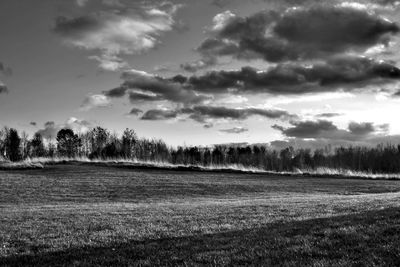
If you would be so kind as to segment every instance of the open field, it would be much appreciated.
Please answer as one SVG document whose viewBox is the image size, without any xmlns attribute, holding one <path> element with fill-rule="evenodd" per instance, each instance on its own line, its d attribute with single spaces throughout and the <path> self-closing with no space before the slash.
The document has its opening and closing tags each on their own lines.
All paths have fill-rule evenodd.
<svg viewBox="0 0 400 267">
<path fill-rule="evenodd" d="M 400 266 L 400 180 L 382 180 L 297 177 L 276 177 L 269 175 L 202 172 L 184 172 L 150 169 L 140 170 L 78 164 L 48 166 L 44 169 L 30 170 L 0 171 L 0 266 L 34 265 L 38 266 L 73 265 L 77 266 L 88 265 L 164 265 L 278 265 L 343 266 L 356 265 L 379 266 Z"/>
</svg>

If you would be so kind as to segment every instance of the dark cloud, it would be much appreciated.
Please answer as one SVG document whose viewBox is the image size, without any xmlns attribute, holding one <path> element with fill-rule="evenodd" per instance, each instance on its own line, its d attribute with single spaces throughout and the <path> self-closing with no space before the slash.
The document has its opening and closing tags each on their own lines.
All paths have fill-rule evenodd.
<svg viewBox="0 0 400 267">
<path fill-rule="evenodd" d="M 294 9 L 287 12 L 281 17 L 274 28 L 276 34 L 302 50 L 303 49 L 312 55 L 316 52 L 331 53 L 335 53 L 345 51 L 352 48 L 361 48 L 370 47 L 379 43 L 387 43 L 386 34 L 391 34 L 399 32 L 399 28 L 396 24 L 389 21 L 367 11 L 347 6 L 319 6 L 307 9 L 303 8 Z"/>
<path fill-rule="evenodd" d="M 146 111 L 142 117 L 141 116 L 141 120 L 153 120 L 151 121 L 160 120 L 166 120 L 176 118 L 179 113 L 178 111 L 170 110 L 163 110 L 153 109 L 155 110 L 150 110 Z"/>
<path fill-rule="evenodd" d="M 321 138 L 322 136 L 326 136 L 338 130 L 338 129 L 332 122 L 324 120 L 319 120 L 317 121 L 309 121 L 291 122 L 292 127 L 287 128 L 281 127 L 283 126 L 274 125 L 273 128 L 283 132 L 281 133 L 288 137 L 307 138 Z"/>
<path fill-rule="evenodd" d="M 55 19 L 55 25 L 53 29 L 55 33 L 63 35 L 80 37 L 78 36 L 83 35 L 90 31 L 98 29 L 101 27 L 101 22 L 97 20 L 94 16 L 90 16 L 86 15 L 88 16 L 84 16 L 73 18 L 69 18 L 64 16 L 60 16 Z"/>
<path fill-rule="evenodd" d="M 286 128 L 278 125 L 274 125 L 273 128 L 280 131 L 283 135 L 290 138 L 309 139 L 327 139 L 336 140 L 357 141 L 361 141 L 381 134 L 387 132 L 388 128 L 388 125 L 377 125 L 377 126 L 372 123 L 364 122 L 366 123 L 360 123 L 352 122 L 348 125 L 348 129 L 340 129 L 336 126 L 330 121 L 322 120 L 315 121 L 290 121 L 291 126 Z"/>
<path fill-rule="evenodd" d="M 287 111 L 272 109 L 247 108 L 239 109 L 228 108 L 220 106 L 195 106 L 195 107 L 182 110 L 183 113 L 190 114 L 192 118 L 196 119 L 201 122 L 205 119 L 223 119 L 244 120 L 252 116 L 260 116 L 271 119 L 282 119 L 282 120 L 294 118 L 297 116 L 288 113 Z"/>
<path fill-rule="evenodd" d="M 249 131 L 249 129 L 241 127 L 236 127 L 228 129 L 224 129 L 218 130 L 221 132 L 231 134 L 239 134 Z"/>
<path fill-rule="evenodd" d="M 30 122 L 30 125 L 33 126 L 37 126 L 37 123 L 35 122 Z"/>
<path fill-rule="evenodd" d="M 149 94 L 141 92 L 129 92 L 129 98 L 132 103 L 140 102 L 159 101 L 164 100 L 162 96 L 153 94 Z"/>
<path fill-rule="evenodd" d="M 267 61 L 276 62 L 321 58 L 353 51 L 361 52 L 378 44 L 387 45 L 391 35 L 396 34 L 400 28 L 394 23 L 375 14 L 371 10 L 357 8 L 351 5 L 335 5 L 325 4 L 306 7 L 292 8 L 280 13 L 273 11 L 263 11 L 248 17 L 240 17 L 228 11 L 217 15 L 214 19 L 214 23 L 210 37 L 203 41 L 197 50 L 205 58 L 209 57 L 230 56 L 240 59 L 249 59 L 262 58 Z"/>
<path fill-rule="evenodd" d="M 199 92 L 216 93 L 226 93 L 233 88 L 242 93 L 299 94 L 317 92 L 333 91 L 339 89 L 344 89 L 349 91 L 354 90 L 369 84 L 384 84 L 400 78 L 400 69 L 389 63 L 375 60 L 364 57 L 333 57 L 326 62 L 306 66 L 297 63 L 289 64 L 281 64 L 266 71 L 262 71 L 249 67 L 245 67 L 237 71 L 212 71 L 200 76 L 191 76 L 185 86 Z"/>
<path fill-rule="evenodd" d="M 113 97 L 119 98 L 117 97 L 123 97 L 128 89 L 126 86 L 122 86 L 118 87 L 111 89 L 107 91 L 103 91 L 104 96 Z"/>
<path fill-rule="evenodd" d="M 1 80 L 0 82 L 0 94 L 4 93 L 8 93 L 8 88 Z"/>
<path fill-rule="evenodd" d="M 169 110 L 155 109 L 145 112 L 141 119 L 144 120 L 166 120 L 176 118 L 180 115 L 184 116 L 185 114 L 189 118 L 197 122 L 202 123 L 211 124 L 215 120 L 221 119 L 238 120 L 238 121 L 247 119 L 252 116 L 259 116 L 271 119 L 276 119 L 285 120 L 294 119 L 298 117 L 282 110 L 268 109 L 249 108 L 239 109 L 230 108 L 219 106 L 195 106 L 190 108 L 184 108 L 173 110 Z"/>
<path fill-rule="evenodd" d="M 143 111 L 142 110 L 137 108 L 133 108 L 129 113 L 129 115 L 133 115 L 137 116 L 141 113 L 143 113 Z"/>
<path fill-rule="evenodd" d="M 373 123 L 365 123 L 367 122 L 361 123 L 351 122 L 348 127 L 349 131 L 354 134 L 361 135 L 366 135 L 372 133 L 376 131 L 375 127 Z"/>
<path fill-rule="evenodd" d="M 291 138 L 287 140 L 276 140 L 269 143 L 269 148 L 271 149 L 280 150 L 288 147 L 308 149 L 314 150 L 318 149 L 322 149 L 328 153 L 332 153 L 335 148 L 342 147 L 358 146 L 363 147 L 375 147 L 378 145 L 387 144 L 391 144 L 396 145 L 400 143 L 400 135 L 381 135 L 379 136 L 374 136 L 369 138 L 357 140 L 340 140 L 319 138 L 315 139 L 311 139 Z"/>
<path fill-rule="evenodd" d="M 209 96 L 201 95 L 188 88 L 184 88 L 179 82 L 182 81 L 177 76 L 171 79 L 166 79 L 162 77 L 144 72 L 135 70 L 130 70 L 123 73 L 121 77 L 125 82 L 119 87 L 103 92 L 104 95 L 111 97 L 122 97 L 129 91 L 129 97 L 132 102 L 139 101 L 154 101 L 167 100 L 175 103 L 192 104 L 200 103 L 211 98 Z M 179 79 L 176 82 L 175 79 Z"/>
<path fill-rule="evenodd" d="M 396 97 L 400 97 L 400 90 L 398 90 L 391 96 Z"/>
<path fill-rule="evenodd" d="M 315 115 L 315 117 L 320 118 L 330 118 L 337 117 L 342 115 L 344 114 L 338 113 L 323 113 Z"/>
<path fill-rule="evenodd" d="M 118 87 L 102 92 L 105 97 L 122 97 L 127 95 L 132 103 L 162 101 L 167 101 L 186 106 L 201 105 L 213 99 L 218 95 L 262 94 L 266 93 L 275 95 L 317 93 L 341 90 L 348 91 L 355 91 L 370 85 L 382 85 L 400 79 L 400 69 L 387 62 L 374 60 L 366 57 L 352 56 L 336 56 L 324 62 L 317 62 L 313 64 L 306 65 L 298 63 L 290 63 L 280 64 L 265 71 L 261 71 L 251 67 L 244 67 L 240 70 L 224 71 L 211 71 L 201 75 L 195 75 L 187 77 L 182 75 L 167 78 L 141 71 L 133 70 L 123 72 L 121 77 L 124 82 Z"/>
<path fill-rule="evenodd" d="M 203 126 L 205 129 L 209 129 L 213 127 L 214 126 L 213 123 L 206 123 L 208 124 L 204 124 Z"/>
</svg>

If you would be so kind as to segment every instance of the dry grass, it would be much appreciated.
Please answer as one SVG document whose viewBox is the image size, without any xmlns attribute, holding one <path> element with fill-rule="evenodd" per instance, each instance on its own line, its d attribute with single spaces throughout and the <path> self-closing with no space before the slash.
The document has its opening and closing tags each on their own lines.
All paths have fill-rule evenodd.
<svg viewBox="0 0 400 267">
<path fill-rule="evenodd" d="M 38 162 L 14 162 L 4 161 L 0 161 L 0 170 L 19 170 L 36 169 L 40 169 L 44 168 L 44 165 L 42 163 Z"/>
<path fill-rule="evenodd" d="M 281 172 L 263 170 L 263 169 L 255 167 L 247 167 L 239 164 L 223 165 L 211 165 L 207 166 L 187 165 L 176 165 L 166 162 L 142 161 L 134 159 L 101 159 L 89 159 L 85 157 L 65 158 L 67 157 L 56 157 L 52 158 L 29 158 L 18 164 L 18 163 L 14 166 L 32 166 L 33 169 L 36 166 L 41 166 L 64 163 L 84 163 L 111 166 L 145 168 L 153 168 L 177 170 L 200 171 L 213 171 L 245 173 L 278 175 L 283 176 L 297 176 L 299 175 L 317 177 L 343 177 L 369 179 L 400 179 L 400 174 L 392 173 L 387 174 L 379 173 L 355 171 L 346 169 L 336 169 L 324 167 L 319 167 L 315 169 L 298 169 L 291 172 L 287 171 Z"/>
<path fill-rule="evenodd" d="M 171 265 L 274 265 L 347 266 L 351 265 L 398 266 L 399 260 L 400 216 L 400 182 L 393 180 L 371 180 L 297 177 L 205 172 L 182 172 L 171 170 L 130 169 L 74 163 L 62 165 L 53 165 L 41 170 L 0 171 L 0 265 L 11 266 L 25 265 L 46 266 L 62 265 L 66 266 L 99 265 L 110 266 Z"/>
</svg>

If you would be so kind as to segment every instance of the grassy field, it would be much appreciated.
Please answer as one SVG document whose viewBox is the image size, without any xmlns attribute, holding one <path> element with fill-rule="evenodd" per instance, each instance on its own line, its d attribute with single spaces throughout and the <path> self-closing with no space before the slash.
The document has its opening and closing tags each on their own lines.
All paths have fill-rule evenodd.
<svg viewBox="0 0 400 267">
<path fill-rule="evenodd" d="M 26 265 L 43 266 L 90 266 L 95 265 L 114 266 L 177 266 L 205 265 L 210 266 L 230 265 L 333 266 L 400 266 L 400 180 L 382 180 L 296 177 L 274 177 L 270 175 L 156 170 L 140 170 L 82 164 L 50 165 L 43 169 L 29 170 L 0 171 L 0 266 L 22 266 Z"/>
</svg>

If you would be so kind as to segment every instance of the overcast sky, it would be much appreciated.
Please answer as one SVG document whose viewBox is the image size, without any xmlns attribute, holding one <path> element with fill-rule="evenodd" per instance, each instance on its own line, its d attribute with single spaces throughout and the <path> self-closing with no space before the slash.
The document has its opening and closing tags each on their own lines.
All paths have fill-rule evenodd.
<svg viewBox="0 0 400 267">
<path fill-rule="evenodd" d="M 133 0 L 0 0 L 0 126 L 9 126 L 32 133 L 39 131 L 47 138 L 51 138 L 60 128 L 69 127 L 77 131 L 85 131 L 98 124 L 120 134 L 126 128 L 133 128 L 139 136 L 161 138 L 171 145 L 201 145 L 236 142 L 263 143 L 271 142 L 277 147 L 288 143 L 301 146 L 312 146 L 330 144 L 375 144 L 381 142 L 398 142 L 399 138 L 400 71 L 399 67 L 400 29 L 400 2 L 392 0 L 327 1 L 319 0 L 204 0 L 139 1 Z"/>
</svg>

